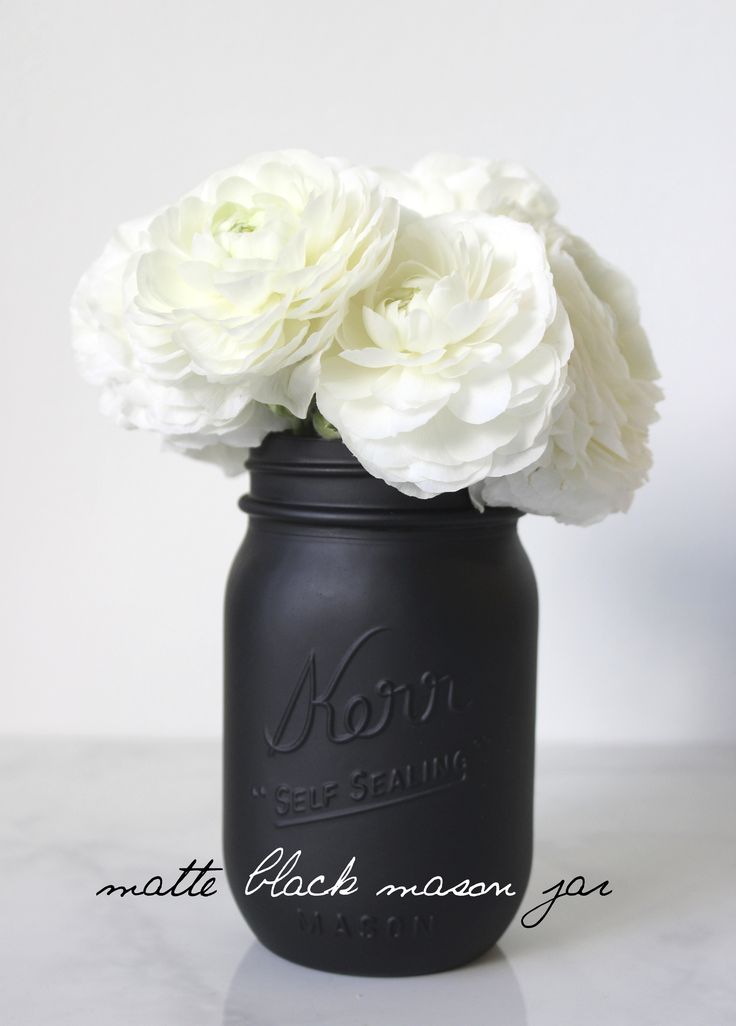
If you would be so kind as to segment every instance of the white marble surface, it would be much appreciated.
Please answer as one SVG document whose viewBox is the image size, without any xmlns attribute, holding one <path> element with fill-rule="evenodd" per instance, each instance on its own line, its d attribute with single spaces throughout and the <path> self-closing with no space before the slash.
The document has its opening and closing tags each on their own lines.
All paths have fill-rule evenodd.
<svg viewBox="0 0 736 1026">
<path fill-rule="evenodd" d="M 615 892 L 609 897 L 569 898 L 558 903 L 539 927 L 529 930 L 514 922 L 495 953 L 464 969 L 429 977 L 387 980 L 332 976 L 294 966 L 262 950 L 242 922 L 224 882 L 213 898 L 97 898 L 94 892 L 106 882 L 143 882 L 154 873 L 170 874 L 191 859 L 220 858 L 220 774 L 218 745 L 206 742 L 4 739 L 0 755 L 1 835 L 0 840 L 0 1021 L 6 1026 L 206 1026 L 306 1026 L 313 1023 L 346 1026 L 476 1026 L 721 1026 L 736 1021 L 736 820 L 734 813 L 736 753 L 722 749 L 552 749 L 539 752 L 537 783 L 537 838 L 534 874 L 521 911 L 541 901 L 541 889 L 582 872 L 591 883 L 609 878 Z"/>
</svg>

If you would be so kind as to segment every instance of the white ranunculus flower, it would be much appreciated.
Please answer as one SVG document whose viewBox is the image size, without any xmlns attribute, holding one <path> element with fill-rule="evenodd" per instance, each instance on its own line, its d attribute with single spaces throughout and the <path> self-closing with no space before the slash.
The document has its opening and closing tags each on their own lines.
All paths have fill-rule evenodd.
<svg viewBox="0 0 736 1026">
<path fill-rule="evenodd" d="M 447 214 L 425 219 L 405 212 L 391 261 L 382 278 L 353 300 L 333 346 L 324 357 L 316 401 L 321 412 L 339 431 L 346 445 L 369 472 L 408 494 L 424 498 L 464 488 L 487 477 L 515 473 L 536 460 L 544 449 L 552 411 L 565 392 L 565 368 L 573 342 L 565 311 L 557 304 L 543 241 L 533 228 L 508 218 L 476 213 Z"/>
<path fill-rule="evenodd" d="M 269 430 L 283 429 L 289 421 L 274 415 L 266 406 L 280 405 L 297 417 L 304 417 L 315 391 L 321 353 L 330 344 L 353 295 L 369 286 L 384 270 L 393 248 L 399 214 L 397 201 L 388 198 L 376 174 L 299 151 L 254 155 L 235 167 L 218 173 L 149 221 L 124 227 L 81 281 L 72 302 L 75 346 L 85 376 L 104 387 L 103 408 L 122 424 L 161 431 L 169 443 L 221 461 L 229 456 L 220 446 L 241 449 L 258 443 Z"/>
<path fill-rule="evenodd" d="M 535 225 L 544 238 L 558 298 L 568 314 L 575 343 L 568 365 L 568 390 L 566 398 L 556 406 L 548 443 L 538 460 L 516 473 L 492 478 L 470 490 L 475 500 L 494 506 L 510 504 L 528 512 L 553 515 L 561 522 L 583 524 L 596 522 L 610 513 L 629 509 L 635 490 L 646 481 L 651 459 L 648 443 L 648 427 L 657 419 L 656 404 L 663 396 L 656 383 L 658 372 L 645 334 L 641 326 L 634 288 L 622 274 L 600 259 L 586 243 L 555 223 L 556 202 L 543 184 L 520 165 L 489 164 L 446 156 L 430 156 L 419 162 L 408 176 L 385 174 L 386 188 L 406 206 L 428 215 L 450 209 L 477 209 L 492 214 L 504 213 Z M 503 173 L 490 171 L 500 167 L 509 169 Z"/>
<path fill-rule="evenodd" d="M 157 430 L 174 447 L 219 463 L 230 473 L 242 471 L 245 448 L 258 444 L 269 431 L 283 429 L 285 421 L 261 404 L 251 401 L 245 389 L 210 384 L 192 374 L 174 382 L 161 382 L 150 377 L 138 361 L 130 342 L 125 324 L 125 311 L 135 290 L 135 268 L 149 221 L 142 220 L 122 225 L 106 246 L 101 256 L 83 276 L 73 297 L 71 310 L 74 346 L 82 374 L 90 383 L 102 386 L 101 410 L 123 427 Z"/>
<path fill-rule="evenodd" d="M 528 169 L 517 163 L 464 158 L 446 154 L 431 154 L 416 163 L 409 173 L 383 168 L 376 169 L 390 194 L 396 197 L 402 205 L 425 216 L 461 210 L 481 210 L 489 213 L 506 215 L 538 226 L 553 219 L 558 209 L 557 201 L 546 186 Z"/>
<path fill-rule="evenodd" d="M 576 343 L 568 365 L 569 399 L 561 405 L 545 450 L 536 463 L 502 480 L 490 479 L 477 490 L 487 505 L 512 505 L 532 513 L 553 515 L 560 522 L 579 525 L 596 523 L 610 513 L 627 511 L 635 491 L 646 481 L 652 460 L 648 444 L 648 427 L 657 419 L 656 404 L 663 396 L 656 382 L 659 375 L 645 334 L 641 326 L 633 287 L 623 275 L 605 262 L 582 240 L 555 226 L 547 230 L 549 257 L 559 298 L 567 311 Z"/>
</svg>

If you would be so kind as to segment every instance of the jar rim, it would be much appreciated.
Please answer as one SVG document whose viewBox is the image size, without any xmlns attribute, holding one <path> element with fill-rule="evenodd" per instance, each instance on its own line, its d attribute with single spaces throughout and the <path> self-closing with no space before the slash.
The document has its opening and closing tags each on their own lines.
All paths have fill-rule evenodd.
<svg viewBox="0 0 736 1026">
<path fill-rule="evenodd" d="M 508 507 L 487 508 L 481 512 L 473 503 L 467 488 L 450 491 L 428 499 L 409 496 L 369 473 L 341 441 L 281 432 L 268 435 L 259 447 L 251 451 L 245 467 L 250 471 L 250 492 L 239 500 L 240 509 L 254 517 L 280 521 L 375 528 L 443 528 L 447 526 L 482 529 L 516 520 L 522 515 L 521 511 Z"/>
</svg>

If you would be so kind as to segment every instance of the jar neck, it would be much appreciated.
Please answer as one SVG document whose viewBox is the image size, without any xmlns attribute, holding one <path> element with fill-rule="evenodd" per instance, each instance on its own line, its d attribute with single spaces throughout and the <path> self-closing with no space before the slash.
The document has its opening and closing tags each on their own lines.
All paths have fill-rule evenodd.
<svg viewBox="0 0 736 1026">
<path fill-rule="evenodd" d="M 260 446 L 250 451 L 246 466 L 250 473 L 250 492 L 240 499 L 240 508 L 251 516 L 309 523 L 354 526 L 394 527 L 439 526 L 487 527 L 516 521 L 522 513 L 510 508 L 487 509 L 482 514 L 472 505 L 467 488 L 428 499 L 410 497 L 369 474 L 341 441 L 297 436 L 287 432 L 269 434 Z"/>
</svg>

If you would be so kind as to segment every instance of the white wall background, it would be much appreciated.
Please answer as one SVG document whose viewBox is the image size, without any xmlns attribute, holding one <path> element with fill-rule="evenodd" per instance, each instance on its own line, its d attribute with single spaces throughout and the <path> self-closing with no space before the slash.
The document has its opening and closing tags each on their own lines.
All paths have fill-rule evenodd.
<svg viewBox="0 0 736 1026">
<path fill-rule="evenodd" d="M 545 177 L 562 202 L 562 219 L 633 276 L 668 394 L 652 438 L 657 465 L 630 513 L 585 530 L 528 517 L 522 527 L 542 592 L 539 736 L 546 739 L 625 740 L 723 739 L 736 736 L 736 693 L 733 687 L 734 406 L 736 375 L 734 335 L 734 38 L 736 6 L 726 0 L 621 2 L 445 0 L 258 0 L 4 1 L 0 7 L 2 242 L 0 246 L 2 463 L 2 689 L 0 730 L 25 732 L 216 734 L 220 730 L 221 598 L 226 572 L 246 524 L 234 505 L 241 486 L 212 468 L 160 453 L 157 438 L 120 431 L 97 415 L 97 395 L 77 377 L 68 342 L 67 305 L 74 284 L 119 221 L 154 209 L 217 169 L 253 151 L 297 145 L 367 163 L 407 165 L 432 148 L 523 160 Z"/>
</svg>

